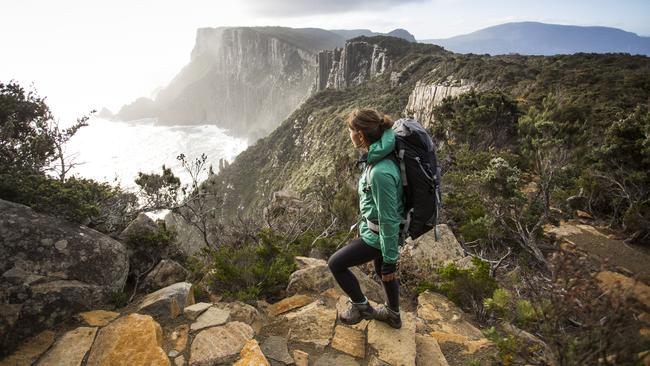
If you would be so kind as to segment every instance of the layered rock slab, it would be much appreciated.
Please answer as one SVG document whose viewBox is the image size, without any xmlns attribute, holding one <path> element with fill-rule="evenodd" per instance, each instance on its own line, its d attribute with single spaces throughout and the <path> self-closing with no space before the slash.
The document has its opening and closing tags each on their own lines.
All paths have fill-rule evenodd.
<svg viewBox="0 0 650 366">
<path fill-rule="evenodd" d="M 189 362 L 189 366 L 224 364 L 235 360 L 246 343 L 253 338 L 254 332 L 252 328 L 247 324 L 239 321 L 234 321 L 227 324 L 206 329 L 198 333 L 192 342 L 191 349 L 191 354 Z"/>
<path fill-rule="evenodd" d="M 402 327 L 398 329 L 393 328 L 386 324 L 375 320 L 371 321 L 368 325 L 367 332 L 367 340 L 369 348 L 375 353 L 379 359 L 392 365 L 399 366 L 415 366 L 416 352 L 416 343 L 415 336 L 416 332 L 415 317 L 412 313 L 406 312 L 402 312 Z"/>
<path fill-rule="evenodd" d="M 36 366 L 77 366 L 81 365 L 84 358 L 92 346 L 97 331 L 97 327 L 80 327 L 76 329 L 68 332 L 58 339 L 54 345 L 38 362 Z"/>
</svg>

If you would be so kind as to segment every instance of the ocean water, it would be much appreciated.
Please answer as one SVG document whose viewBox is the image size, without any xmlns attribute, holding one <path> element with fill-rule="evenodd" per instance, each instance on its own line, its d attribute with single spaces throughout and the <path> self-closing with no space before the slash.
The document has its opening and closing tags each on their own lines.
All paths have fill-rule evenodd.
<svg viewBox="0 0 650 366">
<path fill-rule="evenodd" d="M 219 168 L 219 159 L 224 159 L 230 162 L 248 146 L 246 140 L 227 135 L 224 130 L 214 125 L 172 126 L 163 126 L 155 125 L 155 120 L 151 119 L 128 122 L 121 122 L 92 118 L 85 127 L 80 128 L 66 145 L 65 155 L 70 156 L 68 160 L 79 164 L 67 174 L 109 183 L 115 186 L 119 183 L 122 188 L 135 192 L 138 188 L 135 182 L 138 172 L 162 174 L 162 166 L 171 167 L 174 174 L 181 179 L 181 184 L 190 184 L 190 175 L 183 169 L 176 157 L 182 152 L 191 163 L 203 153 L 207 155 L 206 169 L 211 163 L 216 174 Z M 207 170 L 200 177 L 201 181 L 207 177 Z"/>
</svg>

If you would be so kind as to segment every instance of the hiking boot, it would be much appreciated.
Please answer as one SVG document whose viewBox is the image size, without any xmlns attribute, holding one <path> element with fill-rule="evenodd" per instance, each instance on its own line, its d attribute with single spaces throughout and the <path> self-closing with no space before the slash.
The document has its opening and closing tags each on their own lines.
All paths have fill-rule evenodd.
<svg viewBox="0 0 650 366">
<path fill-rule="evenodd" d="M 397 329 L 401 328 L 402 324 L 400 313 L 396 312 L 389 308 L 389 306 L 385 304 L 380 304 L 375 310 L 375 315 L 374 319 L 381 321 L 386 323 L 392 327 Z"/>
<path fill-rule="evenodd" d="M 347 302 L 348 306 L 345 311 L 339 314 L 339 318 L 342 323 L 349 325 L 357 324 L 364 319 L 373 319 L 375 314 L 374 310 L 370 303 L 366 300 L 366 304 L 355 304 L 348 296 Z"/>
</svg>

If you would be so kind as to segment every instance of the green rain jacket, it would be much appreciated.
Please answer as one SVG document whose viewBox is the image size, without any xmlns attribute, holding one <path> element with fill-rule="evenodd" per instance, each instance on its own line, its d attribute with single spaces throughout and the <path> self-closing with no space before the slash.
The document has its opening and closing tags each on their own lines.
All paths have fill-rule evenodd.
<svg viewBox="0 0 650 366">
<path fill-rule="evenodd" d="M 360 202 L 360 209 L 362 217 L 359 226 L 359 233 L 364 242 L 382 251 L 383 263 L 396 263 L 399 257 L 399 251 L 398 244 L 400 223 L 402 218 L 403 206 L 402 197 L 403 193 L 400 169 L 393 160 L 383 158 L 393 151 L 395 146 L 395 132 L 390 128 L 385 130 L 380 139 L 369 146 L 366 165 L 359 181 L 358 190 Z M 369 229 L 366 222 L 366 217 L 373 222 L 379 222 L 379 236 Z M 364 192 L 366 173 L 366 169 L 370 169 L 372 164 L 373 166 L 370 172 L 371 192 Z"/>
</svg>

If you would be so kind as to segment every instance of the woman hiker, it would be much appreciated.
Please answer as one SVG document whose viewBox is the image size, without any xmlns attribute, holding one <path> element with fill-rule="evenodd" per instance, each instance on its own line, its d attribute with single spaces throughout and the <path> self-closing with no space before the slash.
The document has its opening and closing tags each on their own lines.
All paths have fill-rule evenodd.
<svg viewBox="0 0 650 366">
<path fill-rule="evenodd" d="M 366 166 L 358 184 L 359 203 L 362 219 L 359 225 L 360 238 L 353 239 L 331 256 L 328 261 L 329 268 L 341 288 L 348 296 L 346 310 L 339 314 L 339 319 L 346 324 L 355 324 L 364 319 L 374 319 L 382 321 L 395 328 L 401 328 L 401 319 L 399 309 L 399 280 L 396 276 L 396 268 L 399 255 L 398 244 L 401 215 L 403 210 L 401 178 L 400 169 L 395 161 L 386 157 L 394 151 L 395 141 L 395 134 L 392 128 L 393 121 L 387 116 L 373 109 L 357 109 L 350 113 L 347 122 L 351 141 L 355 147 L 361 149 L 363 153 L 361 161 L 366 160 Z M 374 262 L 374 269 L 381 280 L 388 301 L 374 309 L 363 294 L 358 281 L 349 268 L 363 264 L 371 260 Z"/>
</svg>

